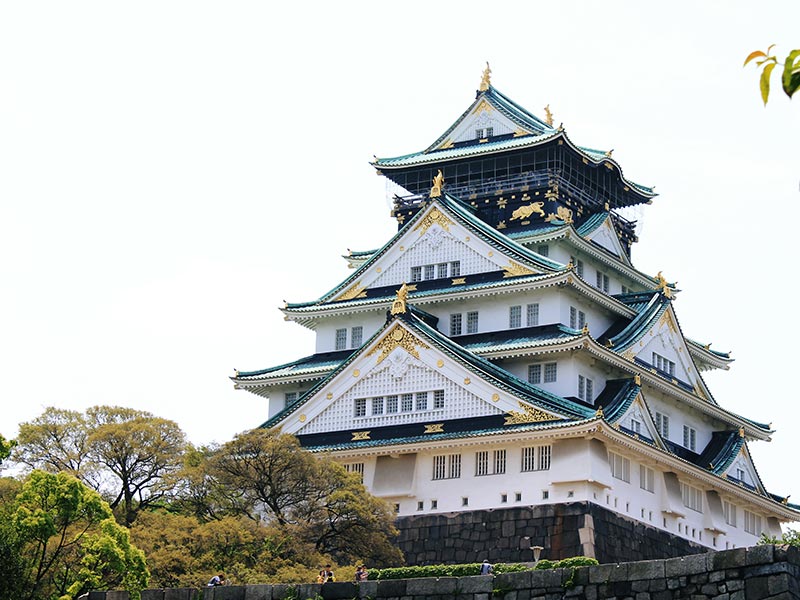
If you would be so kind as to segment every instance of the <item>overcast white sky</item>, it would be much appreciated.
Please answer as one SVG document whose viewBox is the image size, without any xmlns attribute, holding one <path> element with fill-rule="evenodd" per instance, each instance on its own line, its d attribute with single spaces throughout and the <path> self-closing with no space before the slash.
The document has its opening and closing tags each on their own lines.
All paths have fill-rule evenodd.
<svg viewBox="0 0 800 600">
<path fill-rule="evenodd" d="M 781 54 L 800 46 L 800 2 L 417 2 L 398 2 L 3 2 L 0 8 L 0 434 L 14 438 L 19 423 L 34 418 L 50 405 L 81 410 L 100 403 L 133 407 L 175 420 L 195 444 L 224 441 L 266 419 L 262 399 L 231 387 L 232 369 L 255 370 L 313 353 L 313 333 L 281 319 L 280 304 L 317 298 L 349 274 L 342 253 L 381 246 L 395 230 L 384 181 L 367 165 L 372 155 L 391 156 L 421 150 L 439 136 L 472 101 L 486 60 L 490 61 L 495 87 L 539 115 L 547 103 L 575 143 L 596 148 L 612 148 L 628 179 L 655 187 L 660 196 L 641 211 L 640 242 L 634 246 L 634 264 L 651 275 L 660 270 L 683 290 L 675 305 L 684 333 L 734 355 L 732 370 L 706 376 L 720 405 L 777 428 L 772 443 L 750 444 L 767 488 L 800 502 L 800 473 L 792 462 L 800 451 L 796 342 L 800 326 L 796 308 L 797 230 L 800 199 L 800 97 L 791 102 L 776 88 L 766 110 L 758 98 L 756 69 L 741 67 L 747 53 L 775 42 Z"/>
</svg>

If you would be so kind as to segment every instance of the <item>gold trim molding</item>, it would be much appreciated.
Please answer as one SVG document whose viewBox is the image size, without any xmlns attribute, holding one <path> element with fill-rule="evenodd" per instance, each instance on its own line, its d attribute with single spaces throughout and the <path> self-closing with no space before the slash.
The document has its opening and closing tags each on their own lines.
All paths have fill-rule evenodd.
<svg viewBox="0 0 800 600">
<path fill-rule="evenodd" d="M 420 230 L 420 235 L 423 235 L 432 225 L 437 224 L 447 231 L 450 231 L 449 226 L 453 224 L 453 221 L 448 218 L 445 214 L 441 212 L 438 208 L 434 207 L 414 228 L 414 231 Z"/>
<path fill-rule="evenodd" d="M 360 281 L 355 284 L 349 289 L 345 292 L 336 298 L 336 301 L 343 301 L 350 300 L 358 298 L 365 298 L 367 294 L 365 286 L 361 285 Z"/>
<path fill-rule="evenodd" d="M 370 357 L 377 352 L 380 353 L 377 359 L 377 364 L 381 363 L 393 350 L 399 347 L 406 351 L 409 354 L 418 359 L 420 358 L 417 348 L 429 349 L 430 347 L 404 328 L 399 324 L 395 324 L 372 350 L 366 354 Z"/>
<path fill-rule="evenodd" d="M 519 405 L 522 411 L 511 411 L 506 415 L 504 425 L 518 424 L 540 422 L 554 420 L 556 417 L 535 407 L 519 402 Z"/>
<path fill-rule="evenodd" d="M 509 265 L 504 268 L 504 278 L 521 276 L 526 275 L 532 275 L 536 272 L 520 264 L 513 261 L 509 261 Z"/>
</svg>

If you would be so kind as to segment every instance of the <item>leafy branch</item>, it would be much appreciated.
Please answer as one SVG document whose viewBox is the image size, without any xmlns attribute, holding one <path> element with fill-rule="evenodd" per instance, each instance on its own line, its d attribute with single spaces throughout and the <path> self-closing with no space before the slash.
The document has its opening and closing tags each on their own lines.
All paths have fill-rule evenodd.
<svg viewBox="0 0 800 600">
<path fill-rule="evenodd" d="M 783 90 L 790 99 L 800 88 L 800 61 L 796 60 L 800 57 L 800 49 L 791 50 L 782 64 L 774 54 L 770 54 L 775 45 L 768 46 L 766 52 L 758 50 L 751 52 L 744 61 L 744 66 L 755 60 L 756 67 L 761 68 L 760 89 L 763 102 L 766 106 L 769 96 L 771 75 L 776 66 L 783 66 L 781 81 Z"/>
</svg>

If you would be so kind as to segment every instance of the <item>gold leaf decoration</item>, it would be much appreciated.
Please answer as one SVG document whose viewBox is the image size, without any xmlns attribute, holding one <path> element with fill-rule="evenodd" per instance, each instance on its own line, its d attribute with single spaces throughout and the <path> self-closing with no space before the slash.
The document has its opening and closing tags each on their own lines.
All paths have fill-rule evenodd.
<svg viewBox="0 0 800 600">
<path fill-rule="evenodd" d="M 447 231 L 449 231 L 449 226 L 454 223 L 443 213 L 439 209 L 434 207 L 414 228 L 414 231 L 420 230 L 420 235 L 423 235 L 432 225 L 437 224 Z"/>
<path fill-rule="evenodd" d="M 400 347 L 415 358 L 419 359 L 418 347 L 429 349 L 430 347 L 404 328 L 399 324 L 395 324 L 378 343 L 367 355 L 367 357 L 379 352 L 377 363 L 381 363 L 394 349 Z"/>
<path fill-rule="evenodd" d="M 438 423 L 436 424 L 426 424 L 425 427 L 424 434 L 439 433 L 443 433 L 444 431 L 443 429 L 444 423 Z"/>
<path fill-rule="evenodd" d="M 506 415 L 504 425 L 528 423 L 548 421 L 558 418 L 535 407 L 519 402 L 521 412 L 515 411 L 511 411 Z"/>
<path fill-rule="evenodd" d="M 359 441 L 370 440 L 370 431 L 369 430 L 363 431 L 352 432 L 352 437 L 351 441 Z"/>
<path fill-rule="evenodd" d="M 365 286 L 361 285 L 361 282 L 358 282 L 355 284 L 345 292 L 336 298 L 336 301 L 343 301 L 350 300 L 358 298 L 365 298 L 366 296 Z"/>
<path fill-rule="evenodd" d="M 520 264 L 513 261 L 509 261 L 509 265 L 504 268 L 504 278 L 535 274 L 536 272 Z"/>
</svg>

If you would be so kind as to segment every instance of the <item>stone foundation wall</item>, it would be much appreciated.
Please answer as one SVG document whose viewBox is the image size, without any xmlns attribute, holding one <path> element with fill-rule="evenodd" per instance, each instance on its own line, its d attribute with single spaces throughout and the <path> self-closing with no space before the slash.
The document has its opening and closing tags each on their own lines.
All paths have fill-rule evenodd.
<svg viewBox="0 0 800 600">
<path fill-rule="evenodd" d="M 600 600 L 619 598 L 642 600 L 695 599 L 717 598 L 727 600 L 800 599 L 800 548 L 790 547 L 759 546 L 669 559 L 602 565 L 572 569 L 530 571 L 489 576 L 432 578 L 365 582 L 358 584 L 343 582 L 325 584 L 228 586 L 202 589 L 144 590 L 141 600 L 201 600 L 245 600 L 305 600 L 320 597 L 326 600 L 368 599 L 377 600 L 558 600 L 565 598 Z M 90 592 L 87 600 L 129 600 L 126 592 Z"/>
<path fill-rule="evenodd" d="M 531 546 L 541 546 L 545 549 L 540 557 L 555 560 L 582 555 L 592 557 L 603 563 L 674 557 L 707 552 L 707 548 L 661 530 L 621 516 L 592 503 L 574 503 L 455 513 L 448 515 L 426 515 L 401 517 L 395 522 L 400 532 L 397 542 L 409 565 L 454 564 L 480 562 L 485 558 L 493 562 L 532 562 Z"/>
</svg>

